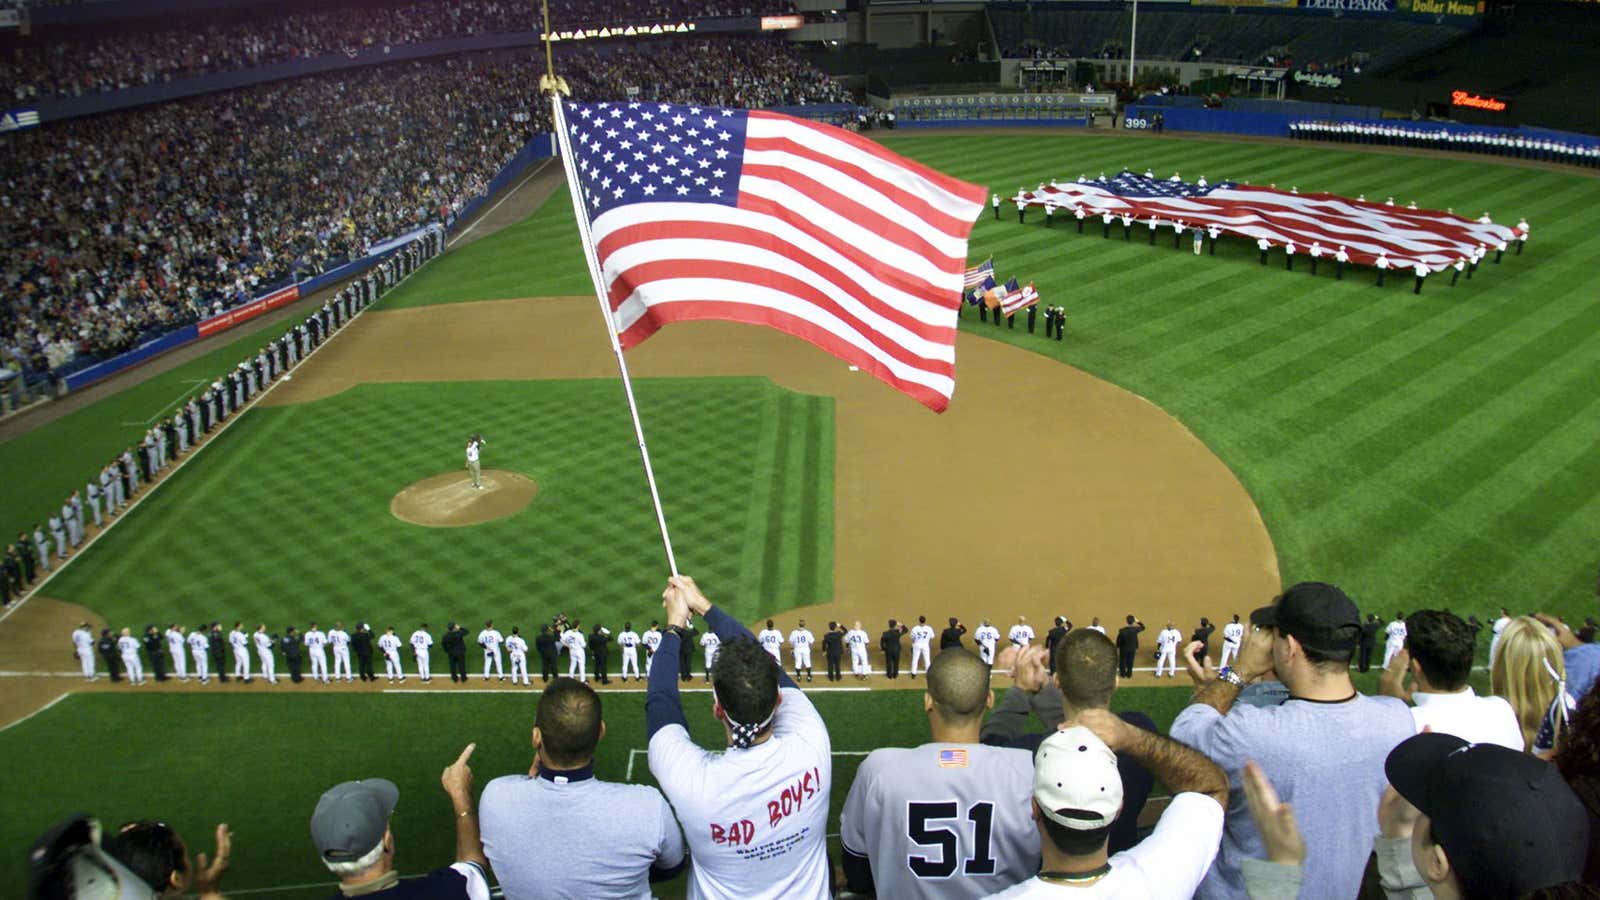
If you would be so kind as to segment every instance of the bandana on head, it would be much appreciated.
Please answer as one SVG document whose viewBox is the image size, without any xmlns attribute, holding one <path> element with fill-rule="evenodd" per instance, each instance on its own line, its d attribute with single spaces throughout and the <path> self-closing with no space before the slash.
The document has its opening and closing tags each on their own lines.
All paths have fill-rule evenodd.
<svg viewBox="0 0 1600 900">
<path fill-rule="evenodd" d="M 770 726 L 775 716 L 776 706 L 766 719 L 757 724 L 743 724 L 738 722 L 728 713 L 724 705 L 723 713 L 730 730 L 732 746 L 738 749 L 747 749 L 753 744 L 760 733 Z"/>
</svg>

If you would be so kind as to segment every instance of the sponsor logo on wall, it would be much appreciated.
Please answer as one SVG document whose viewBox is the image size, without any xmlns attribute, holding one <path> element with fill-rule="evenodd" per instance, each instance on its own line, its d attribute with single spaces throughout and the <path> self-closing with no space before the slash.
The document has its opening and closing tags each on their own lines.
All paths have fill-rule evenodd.
<svg viewBox="0 0 1600 900">
<path fill-rule="evenodd" d="M 1336 89 L 1342 85 L 1343 78 L 1337 75 L 1320 73 L 1314 73 L 1301 70 L 1296 70 L 1291 77 L 1294 82 L 1308 87 Z"/>
<path fill-rule="evenodd" d="M 1496 112 L 1505 112 L 1508 107 L 1507 101 L 1492 97 L 1487 97 L 1461 90 L 1456 90 L 1451 93 L 1451 106 L 1479 109 Z"/>
<path fill-rule="evenodd" d="M 0 116 L 0 133 L 10 132 L 38 127 L 41 121 L 38 109 L 17 109 L 6 112 Z"/>
</svg>

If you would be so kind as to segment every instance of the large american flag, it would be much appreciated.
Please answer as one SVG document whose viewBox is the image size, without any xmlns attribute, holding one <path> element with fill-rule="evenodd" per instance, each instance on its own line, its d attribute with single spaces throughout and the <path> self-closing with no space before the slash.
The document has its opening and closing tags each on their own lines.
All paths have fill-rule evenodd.
<svg viewBox="0 0 1600 900">
<path fill-rule="evenodd" d="M 954 347 L 970 229 L 983 207 L 985 189 L 944 175 L 838 128 L 769 112 L 639 103 L 600 103 L 567 105 L 566 120 L 590 226 L 620 344 L 634 347 L 667 322 L 718 319 L 765 325 L 795 335 L 872 374 L 938 412 L 946 409 L 954 389 Z"/>
<path fill-rule="evenodd" d="M 1258 240 L 1263 237 L 1279 248 L 1291 240 L 1302 254 L 1318 243 L 1330 258 L 1343 245 L 1355 264 L 1372 265 L 1382 253 L 1393 267 L 1413 267 L 1418 260 L 1436 272 L 1469 255 L 1481 245 L 1490 250 L 1513 239 L 1511 227 L 1479 222 L 1442 210 L 1406 208 L 1325 193 L 1301 193 L 1226 181 L 1203 187 L 1183 181 L 1161 180 L 1124 171 L 1112 178 L 1055 183 L 1022 194 L 1024 204 L 1042 206 L 1047 199 L 1057 206 L 1082 205 L 1091 216 L 1108 211 L 1117 216 L 1127 214 L 1142 222 L 1158 221 L 1165 227 L 1181 221 L 1185 228 L 1217 226 L 1222 233 Z"/>
</svg>

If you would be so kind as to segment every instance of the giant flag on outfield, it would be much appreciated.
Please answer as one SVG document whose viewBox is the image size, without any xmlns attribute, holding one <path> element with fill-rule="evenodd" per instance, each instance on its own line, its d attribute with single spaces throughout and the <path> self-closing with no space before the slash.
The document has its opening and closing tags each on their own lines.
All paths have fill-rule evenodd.
<svg viewBox="0 0 1600 900">
<path fill-rule="evenodd" d="M 834 127 L 769 112 L 637 103 L 569 104 L 566 119 L 590 232 L 620 345 L 634 347 L 668 322 L 717 319 L 764 325 L 801 337 L 939 411 L 946 409 L 954 389 L 954 347 L 970 229 L 983 209 L 985 190 L 896 155 L 870 140 Z"/>
<path fill-rule="evenodd" d="M 1140 221 L 1182 222 L 1186 228 L 1216 226 L 1224 233 L 1255 240 L 1265 238 L 1277 247 L 1292 240 L 1301 252 L 1319 242 L 1330 256 L 1342 244 L 1356 264 L 1371 265 L 1383 253 L 1392 267 L 1408 267 L 1420 260 L 1436 272 L 1464 257 L 1481 244 L 1490 249 L 1515 237 L 1511 228 L 1491 223 L 1481 223 L 1446 211 L 1406 208 L 1322 193 L 1300 193 L 1225 181 L 1202 188 L 1188 182 L 1155 179 L 1124 171 L 1110 179 L 1054 183 L 1027 194 L 1028 205 L 1081 205 L 1092 213 L 1127 214 Z"/>
</svg>

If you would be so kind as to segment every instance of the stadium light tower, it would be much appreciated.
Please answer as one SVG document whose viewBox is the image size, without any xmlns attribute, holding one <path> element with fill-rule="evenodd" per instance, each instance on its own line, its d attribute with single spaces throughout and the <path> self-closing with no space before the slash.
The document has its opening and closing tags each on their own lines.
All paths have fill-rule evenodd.
<svg viewBox="0 0 1600 900">
<path fill-rule="evenodd" d="M 1138 0 L 1132 0 L 1132 22 L 1130 33 L 1128 72 L 1128 79 L 1130 90 L 1134 85 L 1134 73 L 1136 49 L 1137 21 Z"/>
</svg>

